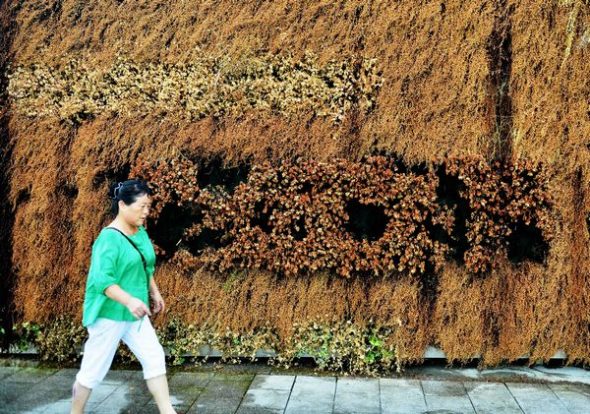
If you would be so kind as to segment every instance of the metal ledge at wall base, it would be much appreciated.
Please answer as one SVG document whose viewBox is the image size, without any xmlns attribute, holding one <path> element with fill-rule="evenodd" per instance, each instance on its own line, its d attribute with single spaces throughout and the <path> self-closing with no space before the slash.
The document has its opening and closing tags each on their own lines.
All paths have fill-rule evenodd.
<svg viewBox="0 0 590 414">
<path fill-rule="evenodd" d="M 215 358 L 222 357 L 223 353 L 207 345 L 199 347 L 199 351 L 198 355 L 188 354 L 181 355 L 184 357 L 211 357 Z M 428 360 L 447 360 L 445 353 L 439 348 L 432 346 L 428 346 L 424 353 L 423 359 Z M 9 354 L 17 356 L 33 356 L 38 355 L 38 350 L 34 347 L 30 347 L 24 350 L 10 349 Z M 261 349 L 256 351 L 255 356 L 257 358 L 267 358 L 276 356 L 276 352 L 272 350 Z M 567 355 L 563 350 L 559 350 L 549 359 L 554 361 L 567 360 Z M 308 354 L 301 354 L 300 358 L 312 358 L 312 355 Z M 525 354 L 518 359 L 524 360 L 529 359 L 529 355 Z M 475 360 L 480 359 L 480 355 L 475 355 L 471 358 Z M 246 355 L 236 355 L 236 357 L 246 357 Z M 168 350 L 166 350 L 166 355 L 169 356 Z M 81 350 L 78 351 L 81 355 Z"/>
<path fill-rule="evenodd" d="M 444 352 L 438 348 L 433 346 L 428 346 L 424 354 L 424 359 L 428 360 L 431 359 L 445 359 L 446 361 L 446 356 Z M 559 350 L 549 359 L 554 360 L 567 360 L 567 354 L 563 350 Z M 521 355 L 520 359 L 529 359 L 529 355 L 526 354 L 522 356 Z M 472 359 L 479 359 L 481 355 L 475 355 Z"/>
</svg>

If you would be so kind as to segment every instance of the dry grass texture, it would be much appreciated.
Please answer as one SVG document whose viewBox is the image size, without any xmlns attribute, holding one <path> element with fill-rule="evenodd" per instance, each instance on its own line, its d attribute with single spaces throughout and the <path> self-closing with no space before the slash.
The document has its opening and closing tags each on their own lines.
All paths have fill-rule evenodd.
<svg viewBox="0 0 590 414">
<path fill-rule="evenodd" d="M 514 155 L 557 164 L 571 173 L 581 165 L 587 178 L 589 161 L 590 101 L 590 83 L 587 63 L 590 59 L 590 6 L 587 1 L 527 2 L 511 2 L 512 14 L 512 74 L 509 85 L 513 108 L 513 138 Z"/>
<path fill-rule="evenodd" d="M 431 340 L 423 310 L 427 304 L 416 281 L 409 278 L 400 279 L 395 283 L 385 280 L 344 279 L 321 273 L 309 278 L 294 278 L 282 279 L 267 273 L 255 271 L 230 275 L 225 279 L 203 271 L 187 274 L 186 270 L 173 264 L 161 267 L 158 273 L 160 288 L 165 292 L 174 315 L 198 325 L 238 331 L 249 331 L 269 325 L 275 328 L 281 340 L 287 339 L 293 332 L 293 326 L 310 320 L 330 322 L 350 319 L 362 326 L 371 321 L 379 325 L 394 327 L 394 341 L 403 360 L 420 360 L 422 351 Z"/>
<path fill-rule="evenodd" d="M 590 240 L 588 233 L 590 162 L 590 81 L 588 77 L 588 62 L 590 58 L 590 5 L 587 1 L 569 0 L 549 2 L 508 2 L 512 10 L 512 75 L 510 79 L 510 93 L 514 110 L 512 138 L 515 156 L 552 163 L 559 172 L 554 192 L 558 199 L 562 235 L 553 244 L 553 261 L 548 265 L 553 271 L 540 278 L 546 299 L 541 297 L 537 301 L 543 308 L 534 307 L 539 332 L 561 332 L 558 336 L 545 334 L 537 343 L 542 346 L 556 348 L 560 342 L 569 344 L 564 346 L 572 359 L 587 360 L 590 348 L 590 335 L 588 329 L 590 318 L 590 280 L 589 276 Z M 548 306 L 549 298 L 554 298 L 553 306 Z M 548 349 L 538 353 L 547 353 Z"/>
<path fill-rule="evenodd" d="M 527 263 L 517 266 L 501 260 L 490 274 L 474 277 L 452 263 L 444 268 L 430 291 L 414 279 L 344 279 L 325 274 L 284 279 L 262 272 L 237 273 L 220 276 L 200 270 L 189 273 L 172 261 L 158 268 L 157 277 L 173 315 L 198 324 L 246 331 L 270 322 L 285 339 L 295 322 L 351 318 L 362 325 L 370 320 L 393 327 L 400 359 L 418 360 L 427 344 L 439 344 L 451 359 L 464 360 L 480 354 L 488 365 L 530 354 L 531 358 L 550 358 L 557 349 L 564 349 L 572 360 L 590 363 L 590 239 L 587 222 L 590 205 L 589 187 L 590 87 L 586 69 L 590 51 L 590 6 L 584 1 L 417 2 L 409 1 L 183 1 L 62 1 L 13 2 L 17 30 L 12 41 L 13 69 L 33 63 L 57 68 L 76 58 L 94 71 L 106 72 L 121 55 L 138 64 L 188 65 L 205 55 L 214 59 L 293 55 L 295 62 L 309 52 L 317 56 L 316 67 L 325 67 L 330 61 L 357 62 L 372 58 L 383 81 L 370 112 L 352 103 L 338 122 L 319 116 L 309 106 L 287 113 L 256 108 L 197 119 L 184 119 L 177 114 L 125 116 L 117 112 L 98 114 L 95 119 L 66 124 L 53 115 L 35 118 L 19 112 L 16 97 L 8 125 L 11 149 L 9 201 L 14 212 L 12 265 L 17 275 L 15 301 L 21 320 L 47 321 L 60 313 L 79 318 L 91 243 L 107 219 L 106 189 L 110 181 L 123 179 L 138 158 L 148 161 L 171 160 L 184 153 L 204 159 L 219 157 L 226 163 L 308 159 L 324 161 L 339 157 L 354 161 L 377 150 L 397 154 L 407 163 L 435 163 L 453 156 L 478 155 L 488 160 L 497 156 L 546 162 L 557 172 L 550 184 L 558 227 L 545 265 Z"/>
<path fill-rule="evenodd" d="M 376 109 L 366 118 L 352 108 L 349 122 L 338 128 L 301 114 L 297 123 L 308 124 L 307 134 L 330 145 L 331 140 L 341 140 L 350 155 L 357 156 L 373 148 L 388 149 L 405 155 L 409 161 L 441 159 L 448 155 L 488 154 L 492 147 L 489 137 L 493 131 L 494 95 L 489 86 L 489 60 L 486 46 L 493 30 L 495 17 L 500 11 L 493 5 L 461 1 L 428 3 L 419 7 L 413 1 L 340 2 L 320 1 L 232 2 L 190 1 L 175 3 L 145 1 L 123 2 L 118 6 L 106 1 L 87 3 L 75 1 L 29 2 L 22 5 L 16 21 L 20 28 L 14 42 L 15 66 L 39 63 L 51 66 L 64 65 L 75 56 L 96 70 L 109 68 L 119 56 L 126 56 L 133 61 L 178 64 L 195 62 L 205 53 L 211 57 L 234 56 L 236 60 L 245 55 L 282 54 L 288 51 L 300 59 L 307 51 L 316 54 L 320 65 L 335 60 L 377 57 L 376 69 L 383 73 L 384 83 L 376 102 Z M 274 119 L 267 134 L 273 133 L 276 141 L 294 138 L 297 131 Z M 234 127 L 234 134 L 247 135 L 250 131 L 246 122 L 244 127 Z M 269 115 L 258 114 L 259 123 Z"/>
</svg>

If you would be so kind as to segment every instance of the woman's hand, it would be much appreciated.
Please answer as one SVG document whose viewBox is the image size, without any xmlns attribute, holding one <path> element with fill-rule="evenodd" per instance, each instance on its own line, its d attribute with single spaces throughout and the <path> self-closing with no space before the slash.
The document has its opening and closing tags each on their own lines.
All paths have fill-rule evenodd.
<svg viewBox="0 0 590 414">
<path fill-rule="evenodd" d="M 116 284 L 107 287 L 104 292 L 106 296 L 115 301 L 125 306 L 135 318 L 139 319 L 147 315 L 151 316 L 151 312 L 147 306 L 144 302 L 137 298 L 132 296 L 128 293 L 122 289 Z"/>
<path fill-rule="evenodd" d="M 157 288 L 155 289 L 151 289 L 150 295 L 152 300 L 152 304 L 153 312 L 156 313 L 163 312 L 165 309 L 165 303 L 158 289 Z"/>
<path fill-rule="evenodd" d="M 126 304 L 126 307 L 135 318 L 139 319 L 146 315 L 151 316 L 151 312 L 144 302 L 139 299 L 135 297 L 131 297 Z"/>
</svg>

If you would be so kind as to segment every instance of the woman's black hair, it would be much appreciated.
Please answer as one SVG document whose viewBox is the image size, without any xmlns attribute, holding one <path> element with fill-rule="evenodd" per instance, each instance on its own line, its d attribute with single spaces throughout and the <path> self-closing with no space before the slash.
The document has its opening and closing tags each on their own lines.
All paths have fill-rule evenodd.
<svg viewBox="0 0 590 414">
<path fill-rule="evenodd" d="M 137 180 L 128 180 L 123 182 L 115 183 L 111 186 L 109 193 L 112 201 L 111 208 L 112 213 L 116 216 L 119 211 L 118 201 L 122 201 L 127 205 L 134 203 L 138 198 L 144 195 L 150 195 L 153 193 L 145 181 Z"/>
</svg>

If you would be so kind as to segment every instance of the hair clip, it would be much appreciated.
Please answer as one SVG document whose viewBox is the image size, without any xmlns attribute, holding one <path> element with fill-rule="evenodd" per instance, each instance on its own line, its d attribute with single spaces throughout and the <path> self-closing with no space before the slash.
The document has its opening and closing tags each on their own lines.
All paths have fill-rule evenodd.
<svg viewBox="0 0 590 414">
<path fill-rule="evenodd" d="M 114 190 L 114 195 L 113 199 L 118 199 L 120 190 L 122 186 L 122 182 L 119 182 Z"/>
</svg>

